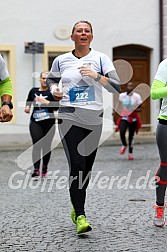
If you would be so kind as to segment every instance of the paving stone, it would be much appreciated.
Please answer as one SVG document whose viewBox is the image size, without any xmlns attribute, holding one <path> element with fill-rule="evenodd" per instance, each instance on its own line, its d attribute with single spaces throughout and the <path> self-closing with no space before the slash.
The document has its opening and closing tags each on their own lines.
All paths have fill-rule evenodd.
<svg viewBox="0 0 167 252">
<path fill-rule="evenodd" d="M 159 164 L 159 158 L 157 148 L 155 143 L 136 144 L 134 147 L 134 154 L 135 158 L 132 162 L 127 159 L 127 152 L 123 155 L 119 155 L 119 146 L 113 145 L 101 146 L 98 151 L 96 161 L 93 168 L 91 183 L 87 192 L 86 211 L 88 221 L 92 224 L 93 231 L 86 235 L 79 238 L 76 234 L 76 228 L 70 218 L 71 206 L 69 198 L 69 192 L 67 182 L 62 190 L 58 180 L 62 176 L 68 176 L 68 165 L 62 148 L 54 149 L 52 153 L 49 169 L 53 173 L 57 171 L 58 178 L 53 179 L 52 175 L 47 181 L 42 180 L 36 188 L 33 187 L 30 178 L 26 181 L 26 175 L 30 173 L 30 168 L 24 171 L 18 167 L 16 160 L 23 150 L 9 150 L 0 152 L 1 167 L 0 172 L 0 251 L 11 252 L 19 251 L 42 252 L 97 252 L 123 251 L 138 252 L 166 252 L 166 236 L 167 226 L 160 229 L 153 226 L 152 222 L 152 218 L 154 211 L 152 207 L 155 203 L 155 190 L 151 188 L 155 172 Z M 24 175 L 17 173 L 19 172 L 25 172 Z M 10 179 L 16 174 L 13 180 Z"/>
</svg>

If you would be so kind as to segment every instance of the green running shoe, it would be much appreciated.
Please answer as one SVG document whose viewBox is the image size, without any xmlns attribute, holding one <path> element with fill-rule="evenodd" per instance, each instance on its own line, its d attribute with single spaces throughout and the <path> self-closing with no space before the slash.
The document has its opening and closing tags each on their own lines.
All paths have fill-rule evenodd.
<svg viewBox="0 0 167 252">
<path fill-rule="evenodd" d="M 76 214 L 74 208 L 75 207 L 72 207 L 71 216 L 71 218 L 74 223 L 75 224 L 76 224 L 77 218 L 76 219 Z"/>
<path fill-rule="evenodd" d="M 92 230 L 92 229 L 89 223 L 86 221 L 86 217 L 84 215 L 80 215 L 79 217 L 78 215 L 76 222 L 77 230 L 77 234 L 80 235 L 81 235 Z"/>
</svg>

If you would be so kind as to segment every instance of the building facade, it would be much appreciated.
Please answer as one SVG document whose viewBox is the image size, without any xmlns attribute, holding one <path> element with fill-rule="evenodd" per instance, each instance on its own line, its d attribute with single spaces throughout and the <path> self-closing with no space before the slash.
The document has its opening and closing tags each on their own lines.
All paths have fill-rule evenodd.
<svg viewBox="0 0 167 252">
<path fill-rule="evenodd" d="M 167 0 L 158 1 L 156 0 L 142 0 L 138 1 L 130 0 L 106 0 L 102 1 L 90 0 L 81 1 L 75 0 L 71 1 L 41 0 L 28 0 L 6 0 L 1 3 L 0 28 L 0 52 L 4 57 L 8 65 L 9 70 L 13 83 L 14 94 L 13 98 L 14 106 L 14 119 L 8 124 L 0 124 L 0 130 L 1 134 L 10 133 L 28 133 L 29 115 L 24 113 L 25 100 L 31 87 L 39 85 L 39 73 L 43 70 L 49 70 L 53 60 L 59 54 L 73 50 L 73 43 L 70 38 L 72 26 L 79 20 L 87 20 L 92 23 L 94 31 L 94 39 L 91 46 L 95 49 L 105 53 L 113 60 L 122 82 L 125 83 L 131 76 L 134 83 L 141 88 L 140 84 L 145 84 L 149 89 L 159 63 L 161 55 L 160 45 L 162 41 L 160 39 L 162 30 L 160 29 L 162 8 L 164 8 L 163 15 L 163 21 L 164 25 L 163 34 L 163 56 L 166 57 L 167 49 L 165 46 L 167 33 Z M 159 101 L 152 102 L 148 94 L 144 99 L 143 108 L 141 115 L 143 122 L 143 128 L 152 132 L 155 132 L 157 120 L 157 115 L 159 111 Z M 44 43 L 44 53 L 25 53 L 25 46 L 31 42 Z M 115 103 L 114 97 L 104 92 L 106 111 L 110 112 Z M 105 121 L 104 131 L 109 131 L 114 128 L 114 124 L 111 118 Z M 111 107 L 108 111 L 108 106 Z"/>
</svg>

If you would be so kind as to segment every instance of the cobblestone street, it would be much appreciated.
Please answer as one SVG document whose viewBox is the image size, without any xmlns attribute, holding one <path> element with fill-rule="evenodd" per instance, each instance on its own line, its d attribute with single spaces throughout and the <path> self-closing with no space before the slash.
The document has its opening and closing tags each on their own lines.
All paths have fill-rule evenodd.
<svg viewBox="0 0 167 252">
<path fill-rule="evenodd" d="M 50 172 L 47 179 L 32 182 L 30 178 L 30 169 L 24 170 L 19 168 L 16 161 L 18 156 L 24 151 L 0 151 L 1 164 L 0 175 L 0 233 L 0 252 L 13 252 L 20 251 L 41 252 L 45 251 L 50 252 L 95 252 L 121 251 L 140 252 L 163 252 L 167 251 L 167 243 L 166 239 L 167 227 L 161 228 L 154 227 L 152 223 L 152 217 L 155 210 L 151 208 L 155 203 L 155 192 L 153 180 L 154 174 L 159 164 L 159 160 L 158 151 L 156 146 L 153 142 L 152 144 L 136 144 L 134 147 L 135 160 L 131 161 L 127 160 L 127 152 L 123 155 L 119 156 L 119 146 L 104 146 L 99 148 L 95 164 L 93 169 L 92 178 L 88 191 L 86 205 L 86 210 L 87 218 L 94 230 L 86 235 L 80 236 L 76 236 L 76 228 L 70 218 L 71 206 L 69 198 L 67 178 L 68 176 L 68 168 L 65 155 L 62 148 L 58 148 L 53 150 L 49 167 Z"/>
</svg>

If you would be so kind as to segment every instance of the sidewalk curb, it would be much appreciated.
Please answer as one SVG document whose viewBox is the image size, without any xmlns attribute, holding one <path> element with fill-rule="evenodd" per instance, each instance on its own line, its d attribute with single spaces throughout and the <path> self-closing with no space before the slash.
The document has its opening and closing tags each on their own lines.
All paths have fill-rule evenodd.
<svg viewBox="0 0 167 252">
<path fill-rule="evenodd" d="M 21 133 L 19 134 L 1 134 L 0 137 L 0 151 L 13 150 L 24 150 L 30 147 L 32 144 L 31 138 L 29 134 L 25 134 Z M 141 144 L 156 143 L 155 136 L 155 134 L 148 132 L 142 132 L 137 135 L 134 136 L 134 144 Z M 119 137 L 119 133 L 114 133 L 108 138 L 104 141 L 103 140 L 101 146 L 106 146 L 121 145 L 121 142 Z M 62 147 L 61 143 L 60 145 L 59 143 L 58 148 Z"/>
</svg>

